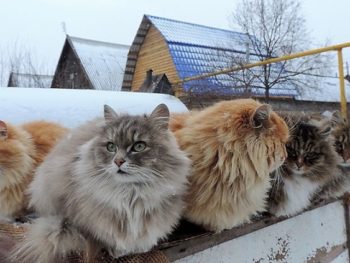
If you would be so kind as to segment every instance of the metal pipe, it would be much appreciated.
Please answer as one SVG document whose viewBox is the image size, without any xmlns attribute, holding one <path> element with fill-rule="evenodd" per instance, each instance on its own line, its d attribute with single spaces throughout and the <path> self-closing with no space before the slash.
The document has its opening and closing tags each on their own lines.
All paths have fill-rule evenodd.
<svg viewBox="0 0 350 263">
<path fill-rule="evenodd" d="M 337 51 L 338 55 L 338 68 L 339 72 L 340 92 L 341 112 L 343 117 L 347 119 L 347 103 L 346 99 L 345 90 L 344 72 L 343 63 L 342 48 L 350 47 L 350 42 L 340 44 L 306 51 L 292 54 L 276 58 L 273 58 L 257 62 L 239 66 L 228 68 L 221 70 L 195 76 L 191 77 L 185 78 L 172 84 L 176 87 L 185 82 L 216 76 L 221 74 L 225 74 L 241 70 L 273 63 L 275 63 L 289 60 L 306 56 L 313 55 L 330 51 Z M 176 94 L 182 94 L 182 88 L 176 88 Z"/>
<path fill-rule="evenodd" d="M 347 104 L 345 92 L 345 83 L 344 74 L 343 59 L 342 50 L 341 48 L 337 50 L 338 58 L 338 67 L 339 77 L 340 93 L 341 111 L 342 117 L 347 119 Z"/>
<path fill-rule="evenodd" d="M 350 47 L 350 42 L 346 42 L 346 43 L 315 49 L 306 51 L 292 54 L 276 58 L 273 58 L 261 61 L 240 66 L 239 66 L 228 68 L 210 73 L 203 74 L 191 77 L 185 78 L 179 81 L 172 83 L 175 85 L 181 84 L 185 82 L 206 78 L 222 74 L 224 74 L 254 67 L 289 60 L 306 56 L 313 55 L 326 52 L 329 51 L 336 51 L 343 48 L 348 47 Z"/>
</svg>

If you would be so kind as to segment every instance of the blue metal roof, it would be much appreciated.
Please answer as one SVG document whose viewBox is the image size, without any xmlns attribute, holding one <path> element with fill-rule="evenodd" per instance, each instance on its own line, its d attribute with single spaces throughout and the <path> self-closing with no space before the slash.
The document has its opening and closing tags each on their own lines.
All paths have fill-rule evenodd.
<svg viewBox="0 0 350 263">
<path fill-rule="evenodd" d="M 247 44 L 249 40 L 247 35 L 242 33 L 199 25 L 154 16 L 146 15 L 147 19 L 159 30 L 167 42 L 170 53 L 180 78 L 181 79 L 215 71 L 232 66 L 232 57 L 239 55 L 244 59 L 247 52 Z M 227 75 L 218 75 L 220 76 L 195 81 L 185 82 L 183 87 L 186 91 L 190 91 L 201 93 L 211 92 L 234 95 L 243 93 L 241 88 L 235 88 L 231 78 Z M 298 96 L 297 90 L 291 85 L 277 85 L 270 89 L 271 96 Z M 250 88 L 251 95 L 264 95 L 265 91 L 263 87 L 255 80 Z M 256 54 L 250 52 L 249 57 L 250 63 L 258 60 Z M 281 64 L 275 64 L 276 70 L 279 72 Z M 237 74 L 243 74 L 239 72 Z"/>
</svg>

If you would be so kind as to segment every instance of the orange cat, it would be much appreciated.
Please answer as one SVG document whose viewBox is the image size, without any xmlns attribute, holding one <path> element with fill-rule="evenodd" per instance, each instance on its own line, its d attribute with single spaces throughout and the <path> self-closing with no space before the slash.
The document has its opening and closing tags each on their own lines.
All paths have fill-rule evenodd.
<svg viewBox="0 0 350 263">
<path fill-rule="evenodd" d="M 272 111 L 269 105 L 259 103 L 251 99 L 242 99 L 230 101 L 223 101 L 201 111 L 189 114 L 173 115 L 171 119 L 170 126 L 176 137 L 181 149 L 185 151 L 192 161 L 192 173 L 189 178 L 190 184 L 189 191 L 186 199 L 187 205 L 185 216 L 191 221 L 204 226 L 211 230 L 221 231 L 249 221 L 250 217 L 260 211 L 264 211 L 267 194 L 270 187 L 269 173 L 282 164 L 286 156 L 285 144 L 288 138 L 288 129 L 285 123 L 276 113 Z"/>
<path fill-rule="evenodd" d="M 0 219 L 7 220 L 11 220 L 22 215 L 25 210 L 27 204 L 27 200 L 25 196 L 25 191 L 32 178 L 35 169 L 43 160 L 45 156 L 56 143 L 68 130 L 57 124 L 41 121 L 28 123 L 22 126 L 16 126 L 0 121 Z"/>
</svg>

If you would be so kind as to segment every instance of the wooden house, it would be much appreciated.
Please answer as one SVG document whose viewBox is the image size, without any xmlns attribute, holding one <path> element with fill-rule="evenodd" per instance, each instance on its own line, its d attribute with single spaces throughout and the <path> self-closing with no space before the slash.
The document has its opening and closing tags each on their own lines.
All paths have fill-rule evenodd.
<svg viewBox="0 0 350 263">
<path fill-rule="evenodd" d="M 52 82 L 53 76 L 49 75 L 30 74 L 22 73 L 11 72 L 9 78 L 8 82 L 7 87 L 23 87 L 27 88 L 29 87 L 34 88 L 32 87 L 41 88 L 50 88 Z"/>
<path fill-rule="evenodd" d="M 199 75 L 221 69 L 232 65 L 232 57 L 238 57 L 245 59 L 249 56 L 249 60 L 253 61 L 257 59 L 257 55 L 252 52 L 249 48 L 247 36 L 242 33 L 215 28 L 168 19 L 149 15 L 145 15 L 143 18 L 129 51 L 123 83 L 122 90 L 129 91 L 136 91 L 140 89 L 146 76 L 146 72 L 152 68 L 154 75 L 166 74 L 169 80 L 172 84 L 186 78 Z M 180 86 L 187 92 L 207 93 L 218 92 L 224 95 L 240 95 L 247 92 L 246 87 L 239 86 L 232 82 L 232 77 L 228 75 L 220 75 L 220 76 L 193 81 L 186 82 Z M 286 85 L 283 87 L 277 87 L 270 90 L 271 96 L 277 96 L 290 98 L 298 94 L 295 87 Z M 260 86 L 250 82 L 249 94 L 253 96 L 264 96 L 264 89 Z"/>
<path fill-rule="evenodd" d="M 113 90 L 117 91 L 121 89 L 122 81 L 126 62 L 127 54 L 129 50 L 129 46 L 125 45 L 109 43 L 74 37 L 67 35 L 67 37 L 62 50 L 51 87 L 56 88 L 85 89 L 108 90 Z"/>
</svg>

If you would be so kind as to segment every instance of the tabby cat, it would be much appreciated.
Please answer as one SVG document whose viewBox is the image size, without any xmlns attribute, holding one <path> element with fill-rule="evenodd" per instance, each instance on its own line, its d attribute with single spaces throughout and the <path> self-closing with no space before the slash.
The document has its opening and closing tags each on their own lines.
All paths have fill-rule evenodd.
<svg viewBox="0 0 350 263">
<path fill-rule="evenodd" d="M 118 115 L 113 109 L 106 105 L 104 111 L 104 117 L 93 120 L 73 130 L 70 136 L 62 140 L 54 149 L 38 170 L 30 189 L 32 196 L 30 203 L 39 213 L 41 217 L 32 224 L 26 237 L 14 253 L 13 258 L 22 262 L 34 262 L 41 263 L 61 261 L 71 251 L 82 251 L 88 249 L 87 253 L 91 260 L 101 246 L 109 251 L 112 256 L 119 257 L 125 254 L 143 252 L 152 248 L 158 240 L 170 233 L 180 218 L 184 205 L 182 197 L 186 189 L 187 177 L 190 167 L 190 161 L 179 148 L 173 135 L 168 131 L 169 111 L 165 104 L 161 104 L 148 116 Z"/>
<path fill-rule="evenodd" d="M 346 165 L 350 160 L 350 122 L 345 119 L 341 117 L 340 113 L 338 111 L 334 112 L 332 116 L 332 120 L 334 128 L 333 129 L 332 134 L 334 138 L 335 148 L 337 152 L 341 157 L 342 158 L 341 163 L 342 165 Z"/>
<path fill-rule="evenodd" d="M 43 121 L 33 122 L 27 123 L 22 126 L 15 126 L 0 120 L 0 210 L 0 218 L 7 221 L 20 217 L 26 212 L 27 202 L 25 191 L 32 178 L 35 169 L 43 160 L 50 150 L 56 143 L 66 132 L 66 129 L 57 124 Z"/>
<path fill-rule="evenodd" d="M 349 163 L 350 159 L 350 123 L 346 119 L 342 117 L 339 111 L 334 111 L 328 118 L 328 124 L 327 121 L 321 120 L 320 123 L 321 125 L 329 125 L 329 120 L 332 127 L 332 135 L 334 139 L 334 146 L 339 158 L 337 161 L 338 165 L 338 169 L 337 176 L 332 179 L 325 185 L 315 194 L 314 198 L 314 202 L 318 202 L 325 199 L 341 197 L 345 192 L 350 191 L 350 167 Z"/>
<path fill-rule="evenodd" d="M 310 205 L 313 198 L 325 185 L 336 178 L 339 174 L 337 167 L 337 155 L 334 149 L 332 138 L 330 135 L 331 130 L 329 126 L 318 126 L 307 116 L 291 114 L 285 114 L 284 117 L 290 129 L 290 138 L 287 144 L 287 151 L 288 157 L 282 166 L 272 173 L 272 186 L 269 197 L 269 211 L 276 216 L 290 216 L 302 211 Z"/>
<path fill-rule="evenodd" d="M 267 193 L 270 187 L 269 173 L 283 163 L 286 156 L 285 144 L 288 138 L 288 129 L 285 123 L 269 106 L 250 99 L 240 99 L 220 102 L 199 112 L 172 116 L 170 126 L 176 137 L 181 149 L 185 151 L 192 161 L 192 172 L 189 178 L 190 183 L 188 193 L 186 197 L 186 208 L 185 215 L 190 221 L 202 225 L 208 229 L 218 232 L 249 221 L 251 216 L 265 209 Z M 183 125 L 178 125 L 180 120 Z"/>
</svg>

